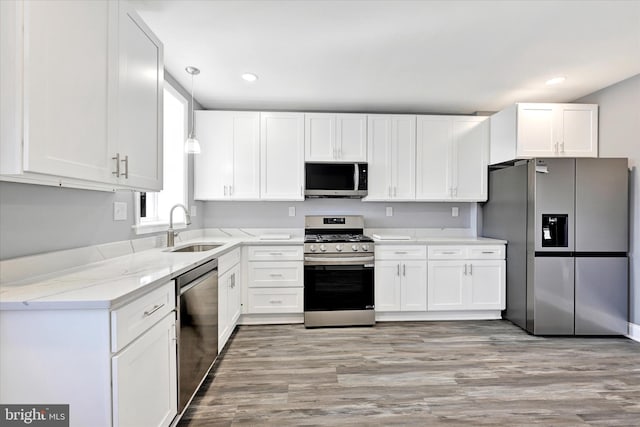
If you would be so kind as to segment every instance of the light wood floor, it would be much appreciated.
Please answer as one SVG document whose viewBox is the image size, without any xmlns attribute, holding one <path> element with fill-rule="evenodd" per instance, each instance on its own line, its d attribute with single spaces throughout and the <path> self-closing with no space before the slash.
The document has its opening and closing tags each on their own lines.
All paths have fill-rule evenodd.
<svg viewBox="0 0 640 427">
<path fill-rule="evenodd" d="M 450 322 L 379 323 L 373 328 L 338 328 L 306 329 L 301 325 L 241 326 L 178 426 L 295 425 L 408 425 L 454 425 L 640 426 L 640 343 L 623 338 L 546 338 L 530 336 L 507 321 L 458 321 Z"/>
</svg>

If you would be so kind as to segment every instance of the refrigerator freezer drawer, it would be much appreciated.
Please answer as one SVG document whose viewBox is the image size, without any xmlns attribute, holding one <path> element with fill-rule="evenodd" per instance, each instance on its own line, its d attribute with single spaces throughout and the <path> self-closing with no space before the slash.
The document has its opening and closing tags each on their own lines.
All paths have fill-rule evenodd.
<svg viewBox="0 0 640 427">
<path fill-rule="evenodd" d="M 537 335 L 574 335 L 574 257 L 534 257 L 534 286 L 527 289 L 534 295 L 528 295 L 527 329 Z"/>
<path fill-rule="evenodd" d="M 586 258 L 575 258 L 575 335 L 626 335 L 628 331 L 628 310 L 627 306 L 628 284 L 628 257 Z"/>
</svg>

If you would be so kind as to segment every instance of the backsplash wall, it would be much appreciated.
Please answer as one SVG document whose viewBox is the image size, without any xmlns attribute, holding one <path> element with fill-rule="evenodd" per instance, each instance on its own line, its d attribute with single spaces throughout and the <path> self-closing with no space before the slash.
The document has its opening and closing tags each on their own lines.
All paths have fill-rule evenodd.
<svg viewBox="0 0 640 427">
<path fill-rule="evenodd" d="M 205 228 L 304 228 L 304 215 L 363 215 L 366 228 L 471 228 L 472 203 L 426 203 L 408 202 L 404 203 L 376 202 L 364 202 L 354 199 L 309 199 L 302 202 L 234 202 L 230 201 L 208 202 L 203 203 L 202 221 Z M 289 207 L 295 207 L 295 217 L 288 216 Z M 458 207 L 458 217 L 452 217 L 452 207 Z M 386 207 L 392 207 L 393 216 L 386 216 Z"/>
</svg>

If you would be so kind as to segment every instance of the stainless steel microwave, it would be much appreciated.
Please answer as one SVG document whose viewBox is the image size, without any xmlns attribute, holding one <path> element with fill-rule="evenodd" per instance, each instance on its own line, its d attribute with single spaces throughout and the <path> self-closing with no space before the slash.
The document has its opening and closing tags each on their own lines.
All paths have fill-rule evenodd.
<svg viewBox="0 0 640 427">
<path fill-rule="evenodd" d="M 368 167 L 366 163 L 305 163 L 305 197 L 330 197 L 361 198 L 367 196 Z"/>
</svg>

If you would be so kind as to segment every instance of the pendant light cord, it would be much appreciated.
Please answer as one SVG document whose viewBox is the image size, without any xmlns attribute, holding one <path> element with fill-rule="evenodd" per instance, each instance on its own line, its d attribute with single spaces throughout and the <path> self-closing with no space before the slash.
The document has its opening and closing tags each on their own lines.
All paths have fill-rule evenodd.
<svg viewBox="0 0 640 427">
<path fill-rule="evenodd" d="M 191 89 L 191 129 L 189 137 L 192 138 L 194 133 L 195 122 L 194 109 L 194 75 L 195 74 L 191 73 L 192 80 Z"/>
</svg>

